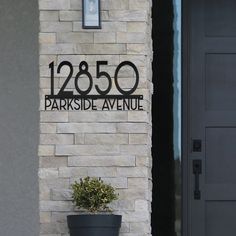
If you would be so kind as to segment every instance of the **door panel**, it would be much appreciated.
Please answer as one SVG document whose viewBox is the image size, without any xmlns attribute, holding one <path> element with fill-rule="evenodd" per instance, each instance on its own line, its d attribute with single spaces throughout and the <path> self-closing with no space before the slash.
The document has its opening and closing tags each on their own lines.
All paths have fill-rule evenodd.
<svg viewBox="0 0 236 236">
<path fill-rule="evenodd" d="M 236 54 L 230 53 L 232 54 L 222 54 L 217 53 L 213 54 L 206 54 L 205 60 L 206 70 L 206 76 L 205 80 L 206 84 L 206 110 L 235 110 L 236 99 L 236 95 L 235 91 L 236 83 L 235 77 L 236 73 Z"/>
<path fill-rule="evenodd" d="M 206 128 L 206 169 L 205 167 L 206 178 L 205 180 L 207 184 L 236 184 L 236 173 L 235 169 L 236 165 L 236 128 Z"/>
<path fill-rule="evenodd" d="M 205 34 L 206 36 L 215 37 L 219 36 L 221 37 L 236 36 L 236 26 L 235 17 L 236 1 L 234 0 L 207 0 L 205 3 Z"/>
<path fill-rule="evenodd" d="M 187 146 L 188 176 L 188 232 L 184 235 L 191 236 L 231 236 L 235 235 L 236 227 L 235 221 L 236 213 L 236 112 L 236 0 L 190 0 L 189 5 L 189 22 L 188 26 L 189 38 L 188 54 L 189 64 L 187 76 L 188 82 L 188 142 Z M 194 152 L 193 144 L 195 139 L 202 141 L 201 151 Z M 196 175 L 193 164 L 195 160 L 201 161 L 201 173 Z M 199 197 L 195 194 L 199 187 L 200 193 Z"/>
<path fill-rule="evenodd" d="M 236 231 L 235 217 L 236 207 L 236 201 L 207 201 L 206 204 L 206 234 L 204 235 L 211 236 L 223 236 L 225 235 L 230 236 L 234 236 Z"/>
</svg>

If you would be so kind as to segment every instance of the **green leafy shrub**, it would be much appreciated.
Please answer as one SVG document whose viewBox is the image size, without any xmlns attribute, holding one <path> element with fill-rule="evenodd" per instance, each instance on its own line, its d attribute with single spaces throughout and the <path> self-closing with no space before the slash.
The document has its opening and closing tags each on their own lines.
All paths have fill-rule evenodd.
<svg viewBox="0 0 236 236">
<path fill-rule="evenodd" d="M 87 210 L 88 211 L 94 213 L 101 211 L 110 211 L 108 204 L 117 199 L 118 195 L 115 193 L 115 189 L 110 185 L 104 183 L 101 179 L 102 178 L 93 178 L 87 177 L 83 179 L 80 179 L 80 182 L 75 182 L 72 186 L 73 191 L 72 196 L 73 201 L 78 208 Z"/>
</svg>

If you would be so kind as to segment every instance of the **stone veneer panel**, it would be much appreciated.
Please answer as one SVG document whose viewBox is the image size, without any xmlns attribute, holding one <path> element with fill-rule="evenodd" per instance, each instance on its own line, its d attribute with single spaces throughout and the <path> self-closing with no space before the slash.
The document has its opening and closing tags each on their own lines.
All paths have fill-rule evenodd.
<svg viewBox="0 0 236 236">
<path fill-rule="evenodd" d="M 106 181 L 116 187 L 119 194 L 119 200 L 112 205 L 115 212 L 123 215 L 123 222 L 120 236 L 151 236 L 150 218 L 152 189 L 151 178 L 151 106 L 152 80 L 151 62 L 152 58 L 151 37 L 151 0 L 101 0 L 102 20 L 102 30 L 82 30 L 81 0 L 39 0 L 40 18 L 40 31 L 39 35 L 40 51 L 40 89 L 41 107 L 39 158 L 40 158 L 39 176 L 40 190 L 40 214 L 41 236 L 68 236 L 68 230 L 65 217 L 75 210 L 70 200 L 70 184 L 81 177 L 90 176 L 102 177 Z M 140 73 L 140 82 L 136 93 L 144 95 L 144 111 L 59 111 L 44 111 L 44 95 L 50 92 L 50 82 L 48 64 L 53 60 L 57 66 L 63 59 L 71 62 L 77 72 L 79 63 L 83 60 L 88 61 L 91 73 L 95 78 L 95 64 L 97 60 L 107 60 L 110 64 L 105 68 L 111 75 L 119 63 L 125 60 L 129 60 L 136 64 Z M 63 75 L 55 77 L 55 88 L 61 86 L 67 72 Z M 130 87 L 126 80 L 122 80 L 122 86 Z M 130 71 L 124 71 L 124 77 L 130 77 Z M 86 86 L 86 82 L 81 81 L 82 86 Z M 73 86 L 72 82 L 68 87 Z"/>
</svg>

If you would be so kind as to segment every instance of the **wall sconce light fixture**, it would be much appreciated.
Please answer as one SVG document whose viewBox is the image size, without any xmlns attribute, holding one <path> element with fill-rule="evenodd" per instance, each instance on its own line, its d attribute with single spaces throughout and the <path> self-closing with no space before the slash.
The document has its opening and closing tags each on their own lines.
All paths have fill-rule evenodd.
<svg viewBox="0 0 236 236">
<path fill-rule="evenodd" d="M 83 20 L 82 25 L 83 29 L 101 29 L 101 11 L 100 0 L 82 0 L 82 12 Z"/>
</svg>

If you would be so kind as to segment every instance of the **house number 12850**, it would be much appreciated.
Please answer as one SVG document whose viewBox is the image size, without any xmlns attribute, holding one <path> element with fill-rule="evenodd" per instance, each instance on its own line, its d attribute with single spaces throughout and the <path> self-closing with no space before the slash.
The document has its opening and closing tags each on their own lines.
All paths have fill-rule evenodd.
<svg viewBox="0 0 236 236">
<path fill-rule="evenodd" d="M 117 89 L 121 95 L 125 96 L 129 96 L 134 93 L 138 86 L 139 82 L 139 73 L 137 68 L 132 62 L 128 61 L 124 61 L 118 65 L 115 71 L 114 78 L 114 82 Z M 78 92 L 80 96 L 84 97 L 88 96 L 93 87 L 94 83 L 92 76 L 89 71 L 89 67 L 87 62 L 83 61 L 79 65 L 79 72 L 75 76 L 74 83 L 76 91 Z M 61 98 L 66 98 L 74 96 L 73 91 L 65 91 L 66 88 L 74 73 L 73 65 L 68 61 L 62 61 L 57 68 L 57 73 L 60 74 L 63 67 L 69 67 L 69 73 L 65 81 L 59 91 L 57 95 L 54 94 L 54 78 L 55 74 L 54 69 L 54 62 L 50 62 L 49 66 L 51 73 L 51 96 L 57 96 Z M 122 67 L 126 67 L 124 66 L 129 66 L 134 70 L 135 74 L 135 82 L 132 88 L 128 90 L 122 89 L 119 83 L 119 73 Z M 105 71 L 101 71 L 100 67 L 104 65 L 108 65 L 108 61 L 96 61 L 96 78 L 99 79 L 102 77 L 107 79 L 108 84 L 107 88 L 103 91 L 96 83 L 94 87 L 99 95 L 104 96 L 108 95 L 112 88 L 112 79 L 110 75 Z M 85 76 L 88 78 L 89 82 L 88 88 L 86 90 L 82 90 L 79 85 L 79 80 L 81 76 Z"/>
</svg>

